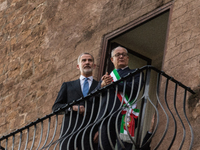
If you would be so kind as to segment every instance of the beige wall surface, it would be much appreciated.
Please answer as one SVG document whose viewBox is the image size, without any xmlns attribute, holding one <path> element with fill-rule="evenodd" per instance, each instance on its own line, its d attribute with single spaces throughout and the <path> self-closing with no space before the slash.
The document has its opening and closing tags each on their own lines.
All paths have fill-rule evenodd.
<svg viewBox="0 0 200 150">
<path fill-rule="evenodd" d="M 50 113 L 58 92 L 63 82 L 73 80 L 79 78 L 79 72 L 76 68 L 77 62 L 77 57 L 83 52 L 88 52 L 94 55 L 97 66 L 94 72 L 94 78 L 97 78 L 100 61 L 103 36 L 107 34 L 150 12 L 171 1 L 172 0 L 143 0 L 139 1 L 135 0 L 61 0 L 0 0 L 0 96 L 0 137 L 28 124 L 29 123 Z M 170 15 L 169 33 L 167 39 L 165 55 L 163 62 L 163 70 L 186 85 L 193 88 L 197 87 L 200 83 L 200 52 L 199 48 L 200 40 L 199 24 L 200 20 L 200 4 L 198 0 L 175 0 Z M 191 117 L 195 132 L 200 118 L 197 114 L 195 119 L 192 115 Z M 196 147 L 200 146 L 195 142 Z"/>
<path fill-rule="evenodd" d="M 200 115 L 198 106 L 200 98 L 199 97 L 200 75 L 200 49 L 199 51 L 200 43 L 200 30 L 199 26 L 200 20 L 200 4 L 198 0 L 175 0 L 172 8 L 169 28 L 169 32 L 163 64 L 163 70 L 168 74 L 187 86 L 198 92 L 193 96 L 197 98 L 191 98 L 188 102 L 188 97 L 192 95 L 189 92 L 187 96 L 187 101 L 189 105 L 190 109 L 187 109 L 187 114 L 192 125 L 194 132 L 194 144 L 193 149 L 199 149 L 200 145 L 198 141 L 199 133 L 198 129 L 200 121 L 199 115 Z M 177 101 L 179 100 L 181 101 L 177 104 L 181 109 L 182 105 L 181 100 L 184 97 L 180 97 Z M 179 96 L 183 95 L 183 91 L 179 91 Z M 181 143 L 175 142 L 177 146 Z M 186 139 L 187 142 L 191 139 Z M 185 106 L 188 108 L 188 105 Z M 185 127 L 188 129 L 188 126 Z"/>
</svg>

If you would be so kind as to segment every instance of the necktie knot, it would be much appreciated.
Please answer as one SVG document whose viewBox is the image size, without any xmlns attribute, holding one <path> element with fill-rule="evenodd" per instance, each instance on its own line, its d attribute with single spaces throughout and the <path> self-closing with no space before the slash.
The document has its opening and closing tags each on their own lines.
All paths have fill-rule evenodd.
<svg viewBox="0 0 200 150">
<path fill-rule="evenodd" d="M 117 69 L 117 73 L 118 72 L 122 69 Z"/>
</svg>

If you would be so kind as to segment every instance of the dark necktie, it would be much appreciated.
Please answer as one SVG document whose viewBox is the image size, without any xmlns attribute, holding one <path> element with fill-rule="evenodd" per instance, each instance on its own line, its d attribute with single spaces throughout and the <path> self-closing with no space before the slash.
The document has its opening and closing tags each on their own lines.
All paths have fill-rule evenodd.
<svg viewBox="0 0 200 150">
<path fill-rule="evenodd" d="M 83 95 L 84 97 L 88 94 L 89 88 L 88 78 L 85 78 L 85 80 L 83 86 Z"/>
<path fill-rule="evenodd" d="M 118 72 L 122 69 L 117 69 L 117 73 Z"/>
</svg>

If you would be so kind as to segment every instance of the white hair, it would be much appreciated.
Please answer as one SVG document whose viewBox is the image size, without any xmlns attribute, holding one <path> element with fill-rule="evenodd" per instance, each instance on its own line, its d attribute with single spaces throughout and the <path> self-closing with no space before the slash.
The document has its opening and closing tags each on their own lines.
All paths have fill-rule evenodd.
<svg viewBox="0 0 200 150">
<path fill-rule="evenodd" d="M 125 48 L 121 46 L 119 46 L 115 48 L 111 51 L 111 57 L 113 57 L 113 53 L 117 48 L 121 48 L 125 49 L 128 54 L 128 50 Z"/>
</svg>

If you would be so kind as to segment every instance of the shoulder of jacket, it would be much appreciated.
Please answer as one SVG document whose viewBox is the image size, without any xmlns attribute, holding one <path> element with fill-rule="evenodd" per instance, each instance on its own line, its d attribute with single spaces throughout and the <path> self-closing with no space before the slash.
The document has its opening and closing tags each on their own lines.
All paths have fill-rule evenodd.
<svg viewBox="0 0 200 150">
<path fill-rule="evenodd" d="M 79 81 L 79 79 L 75 80 L 69 81 L 66 82 L 63 82 L 63 85 L 71 84 L 75 82 Z"/>
<path fill-rule="evenodd" d="M 94 79 L 93 80 L 93 81 L 98 83 L 98 81 Z"/>
</svg>

